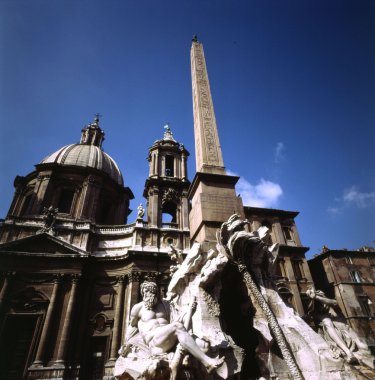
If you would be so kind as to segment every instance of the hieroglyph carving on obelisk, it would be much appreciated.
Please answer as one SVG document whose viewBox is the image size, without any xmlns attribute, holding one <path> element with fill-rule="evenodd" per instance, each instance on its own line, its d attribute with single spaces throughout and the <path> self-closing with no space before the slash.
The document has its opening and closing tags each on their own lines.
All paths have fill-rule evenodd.
<svg viewBox="0 0 375 380">
<path fill-rule="evenodd" d="M 192 42 L 191 53 L 192 89 L 193 99 L 194 122 L 195 138 L 196 162 L 196 170 L 199 172 L 206 172 L 216 174 L 225 174 L 224 166 L 219 138 L 217 128 L 206 65 L 203 48 L 202 44 L 198 42 L 195 37 Z"/>
</svg>

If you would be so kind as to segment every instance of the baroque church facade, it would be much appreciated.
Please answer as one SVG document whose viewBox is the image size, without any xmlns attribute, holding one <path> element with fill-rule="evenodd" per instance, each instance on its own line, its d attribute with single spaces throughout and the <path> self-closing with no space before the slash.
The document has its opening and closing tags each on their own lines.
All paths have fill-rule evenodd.
<svg viewBox="0 0 375 380">
<path fill-rule="evenodd" d="M 205 248 L 215 247 L 217 228 L 235 212 L 248 221 L 250 232 L 266 225 L 270 231 L 270 243 L 278 243 L 280 247 L 274 280 L 283 299 L 303 317 L 307 315 L 308 304 L 307 289 L 314 283 L 305 254 L 308 249 L 301 244 L 295 220 L 299 212 L 244 206 L 235 191 L 235 185 L 239 178 L 226 173 L 219 140 L 202 44 L 193 39 L 191 55 L 196 167 L 195 177 L 190 182 L 187 171 L 188 150 L 177 141 L 168 126 L 161 138 L 153 143 L 148 152 L 149 170 L 143 193 L 147 203 L 146 212 L 139 206 L 135 222 L 128 223 L 130 201 L 134 198 L 132 191 L 124 183 L 122 174 L 114 160 L 102 150 L 104 135 L 98 116 L 83 129 L 79 143 L 67 145 L 42 160 L 32 172 L 23 177 L 17 176 L 14 181 L 15 193 L 7 215 L 0 227 L 0 378 L 9 380 L 32 379 L 112 379 L 113 368 L 125 335 L 132 306 L 140 300 L 140 285 L 144 279 L 153 279 L 159 284 L 162 297 L 169 281 L 170 251 L 176 249 L 186 254 L 193 242 L 198 241 Z M 170 222 L 164 222 L 164 214 L 170 215 Z"/>
</svg>

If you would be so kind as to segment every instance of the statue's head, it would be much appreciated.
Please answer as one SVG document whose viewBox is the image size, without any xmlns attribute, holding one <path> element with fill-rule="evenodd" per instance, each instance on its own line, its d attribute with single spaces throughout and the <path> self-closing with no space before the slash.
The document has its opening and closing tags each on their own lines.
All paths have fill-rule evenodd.
<svg viewBox="0 0 375 380">
<path fill-rule="evenodd" d="M 228 221 L 223 223 L 220 230 L 219 237 L 219 243 L 225 245 L 227 244 L 229 239 L 234 233 L 238 231 L 242 231 L 245 229 L 245 225 L 249 224 L 248 220 L 242 220 L 240 216 L 236 214 L 233 214 L 228 220 Z"/>
<path fill-rule="evenodd" d="M 152 281 L 144 281 L 141 285 L 140 289 L 144 304 L 147 309 L 152 309 L 155 304 L 157 303 L 158 299 L 158 288 L 156 283 Z"/>
</svg>

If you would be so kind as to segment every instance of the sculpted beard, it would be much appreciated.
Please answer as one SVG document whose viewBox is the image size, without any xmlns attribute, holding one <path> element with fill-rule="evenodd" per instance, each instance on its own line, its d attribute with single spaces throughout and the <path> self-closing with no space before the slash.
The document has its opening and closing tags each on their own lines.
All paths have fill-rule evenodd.
<svg viewBox="0 0 375 380">
<path fill-rule="evenodd" d="M 153 306 L 157 303 L 157 295 L 154 293 L 145 293 L 143 297 L 143 301 L 146 308 L 146 309 L 151 310 L 152 310 Z"/>
</svg>

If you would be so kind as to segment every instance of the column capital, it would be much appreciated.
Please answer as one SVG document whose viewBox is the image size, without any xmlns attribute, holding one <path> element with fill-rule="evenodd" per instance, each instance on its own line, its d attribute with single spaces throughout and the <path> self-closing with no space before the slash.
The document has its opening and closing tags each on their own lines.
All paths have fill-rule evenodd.
<svg viewBox="0 0 375 380">
<path fill-rule="evenodd" d="M 132 272 L 128 274 L 128 277 L 129 283 L 134 282 L 140 282 L 142 276 L 142 272 L 138 271 L 132 271 Z"/>
<path fill-rule="evenodd" d="M 124 274 L 122 275 L 116 276 L 116 282 L 120 284 L 125 282 L 127 278 L 128 277 Z"/>
<path fill-rule="evenodd" d="M 64 274 L 62 273 L 56 273 L 58 274 L 54 274 L 53 277 L 53 282 L 56 283 L 60 283 L 64 277 Z"/>
<path fill-rule="evenodd" d="M 1 273 L 1 277 L 10 278 L 15 276 L 16 274 L 16 272 L 10 271 L 6 271 Z"/>
<path fill-rule="evenodd" d="M 15 276 L 16 274 L 16 272 L 12 271 L 3 271 L 5 272 L 1 272 L 0 275 L 1 277 L 5 279 L 9 279 Z"/>
<path fill-rule="evenodd" d="M 151 271 L 153 272 L 149 271 L 151 272 L 146 272 L 144 275 L 144 279 L 147 280 L 155 282 L 157 282 L 157 278 L 159 277 L 161 273 L 156 271 Z"/>
<path fill-rule="evenodd" d="M 68 277 L 70 277 L 73 284 L 78 283 L 79 281 L 82 277 L 83 276 L 79 273 L 74 273 L 76 274 L 72 274 Z"/>
</svg>

